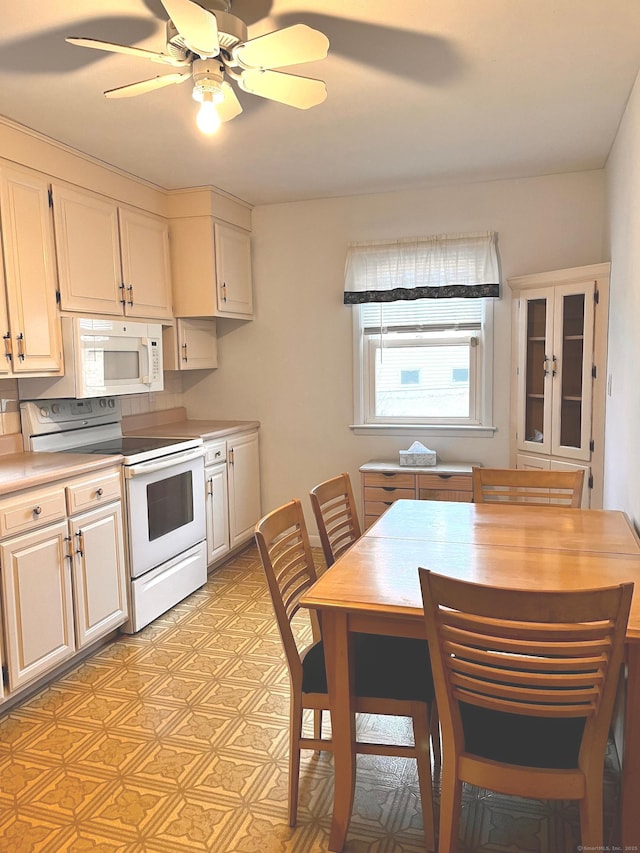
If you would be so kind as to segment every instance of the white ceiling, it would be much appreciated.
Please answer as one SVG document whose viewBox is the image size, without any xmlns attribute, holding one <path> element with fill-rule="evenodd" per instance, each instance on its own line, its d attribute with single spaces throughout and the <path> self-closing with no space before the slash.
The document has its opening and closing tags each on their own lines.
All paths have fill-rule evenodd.
<svg viewBox="0 0 640 853">
<path fill-rule="evenodd" d="M 106 100 L 102 91 L 172 71 L 142 59 L 67 45 L 65 35 L 93 37 L 163 51 L 165 13 L 159 0 L 3 0 L 0 34 L 0 114 L 164 188 L 213 185 L 254 204 L 392 190 L 424 184 L 536 175 L 603 167 L 640 64 L 640 2 L 636 0 L 314 0 L 235 0 L 231 11 L 248 22 L 250 37 L 301 21 L 323 31 L 332 42 L 328 59 L 286 70 L 326 80 L 329 95 L 323 104 L 305 112 L 240 92 L 244 113 L 222 126 L 216 137 L 204 137 L 195 126 L 196 107 L 188 82 L 129 99 Z"/>
</svg>

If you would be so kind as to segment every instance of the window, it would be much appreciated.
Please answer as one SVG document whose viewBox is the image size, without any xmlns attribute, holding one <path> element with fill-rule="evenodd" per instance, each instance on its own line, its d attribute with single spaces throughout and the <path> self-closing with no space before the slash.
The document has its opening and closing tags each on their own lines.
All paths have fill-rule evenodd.
<svg viewBox="0 0 640 853">
<path fill-rule="evenodd" d="M 355 428 L 442 429 L 445 434 L 455 434 L 455 428 L 489 436 L 492 432 L 492 339 L 493 299 L 500 293 L 496 232 L 467 233 L 350 244 L 346 259 L 344 303 L 354 307 Z"/>
<path fill-rule="evenodd" d="M 361 412 L 358 419 L 361 424 L 481 425 L 486 412 L 485 397 L 489 323 L 492 305 L 487 300 L 473 299 L 421 300 L 362 304 L 355 309 L 359 314 L 356 374 L 360 379 Z"/>
</svg>

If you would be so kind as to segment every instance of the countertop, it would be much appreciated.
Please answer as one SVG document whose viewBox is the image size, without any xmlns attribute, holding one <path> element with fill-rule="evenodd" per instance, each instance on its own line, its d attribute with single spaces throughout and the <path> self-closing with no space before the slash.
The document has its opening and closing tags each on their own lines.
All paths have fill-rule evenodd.
<svg viewBox="0 0 640 853">
<path fill-rule="evenodd" d="M 50 485 L 55 481 L 88 474 L 105 468 L 117 466 L 123 460 L 121 455 L 101 455 L 59 452 L 21 452 L 0 456 L 0 495 L 6 495 L 37 486 Z"/>
<path fill-rule="evenodd" d="M 168 438 L 195 438 L 202 437 L 205 441 L 224 437 L 239 432 L 253 430 L 260 427 L 260 421 L 222 420 L 200 420 L 187 418 L 183 408 L 141 416 L 132 416 L 123 419 L 123 431 L 126 435 Z"/>
</svg>

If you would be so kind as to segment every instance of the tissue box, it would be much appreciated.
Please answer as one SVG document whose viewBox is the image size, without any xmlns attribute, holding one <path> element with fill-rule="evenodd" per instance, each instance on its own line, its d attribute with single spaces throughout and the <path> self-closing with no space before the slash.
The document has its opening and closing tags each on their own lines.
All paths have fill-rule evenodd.
<svg viewBox="0 0 640 853">
<path fill-rule="evenodd" d="M 436 466 L 436 452 L 427 448 L 419 442 L 415 442 L 408 450 L 399 450 L 399 464 L 402 466 Z"/>
</svg>

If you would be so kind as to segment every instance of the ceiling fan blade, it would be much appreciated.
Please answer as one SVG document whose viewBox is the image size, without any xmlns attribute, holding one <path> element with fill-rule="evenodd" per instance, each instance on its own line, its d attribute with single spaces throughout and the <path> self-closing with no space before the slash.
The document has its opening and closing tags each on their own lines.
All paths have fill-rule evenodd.
<svg viewBox="0 0 640 853">
<path fill-rule="evenodd" d="M 323 81 L 270 70 L 250 70 L 244 72 L 238 81 L 240 86 L 244 91 L 300 109 L 308 109 L 323 102 L 327 94 L 326 86 Z"/>
<path fill-rule="evenodd" d="M 209 58 L 217 56 L 220 50 L 217 21 L 215 15 L 190 0 L 161 0 L 163 6 L 190 50 L 203 58 Z"/>
<path fill-rule="evenodd" d="M 233 51 L 234 58 L 245 68 L 269 69 L 304 63 L 324 59 L 327 55 L 329 47 L 329 40 L 324 34 L 304 24 L 298 24 L 269 33 L 239 45 Z"/>
<path fill-rule="evenodd" d="M 224 98 L 222 102 L 216 104 L 216 110 L 222 123 L 231 120 L 242 112 L 242 107 L 231 85 L 227 82 L 223 82 L 221 88 Z"/>
<path fill-rule="evenodd" d="M 96 39 L 77 37 L 66 37 L 66 42 L 74 45 L 87 47 L 112 52 L 135 56 L 142 58 L 148 59 L 155 62 L 177 66 L 188 64 L 188 62 L 177 59 L 167 54 L 150 51 L 143 49 L 104 41 Z"/>
<path fill-rule="evenodd" d="M 104 94 L 107 98 L 123 98 L 135 96 L 187 80 L 192 76 L 190 71 L 185 73 L 166 74 L 135 83 L 105 91 Z"/>
</svg>

